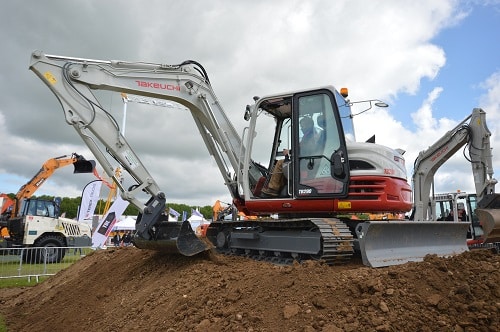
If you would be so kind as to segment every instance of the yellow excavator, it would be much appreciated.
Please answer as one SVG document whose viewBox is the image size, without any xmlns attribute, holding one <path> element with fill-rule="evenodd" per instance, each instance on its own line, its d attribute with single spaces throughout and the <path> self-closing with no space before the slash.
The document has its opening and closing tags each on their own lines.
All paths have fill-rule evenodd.
<svg viewBox="0 0 500 332">
<path fill-rule="evenodd" d="M 15 202 L 11 211 L 11 218 L 14 218 L 18 214 L 22 201 L 23 200 L 31 197 L 42 185 L 57 169 L 70 165 L 74 165 L 74 173 L 92 173 L 95 166 L 95 161 L 91 160 L 86 160 L 83 156 L 73 153 L 71 156 L 65 155 L 49 159 L 45 161 L 40 170 L 34 175 L 32 179 L 22 186 L 17 193 L 15 198 Z"/>
</svg>

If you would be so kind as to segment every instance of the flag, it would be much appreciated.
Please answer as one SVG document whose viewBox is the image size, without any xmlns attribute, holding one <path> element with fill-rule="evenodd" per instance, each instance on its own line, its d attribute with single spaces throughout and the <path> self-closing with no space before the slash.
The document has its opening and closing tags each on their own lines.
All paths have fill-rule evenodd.
<svg viewBox="0 0 500 332">
<path fill-rule="evenodd" d="M 103 217 L 92 236 L 92 248 L 97 248 L 102 247 L 105 243 L 116 222 L 117 222 L 127 207 L 130 202 L 123 200 L 119 195 L 111 206 L 108 211 Z"/>
<path fill-rule="evenodd" d="M 81 222 L 85 220 L 92 220 L 94 213 L 96 207 L 99 199 L 102 182 L 101 180 L 94 180 L 87 184 L 84 188 L 82 192 L 81 199 L 81 203 L 79 207 L 78 212 L 77 220 Z"/>
<path fill-rule="evenodd" d="M 178 218 L 180 215 L 180 213 L 175 210 L 174 209 L 169 207 L 169 214 L 170 214 L 175 217 Z"/>
<path fill-rule="evenodd" d="M 191 215 L 192 215 L 196 216 L 204 218 L 203 217 L 203 215 L 197 210 L 192 209 L 191 211 Z"/>
</svg>

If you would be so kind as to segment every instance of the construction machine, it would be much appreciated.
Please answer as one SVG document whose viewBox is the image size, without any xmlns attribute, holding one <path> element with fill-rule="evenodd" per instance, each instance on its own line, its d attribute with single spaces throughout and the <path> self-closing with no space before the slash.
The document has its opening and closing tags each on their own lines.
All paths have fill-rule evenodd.
<svg viewBox="0 0 500 332">
<path fill-rule="evenodd" d="M 244 109 L 244 119 L 249 122 L 240 136 L 224 111 L 212 88 L 207 72 L 199 62 L 189 60 L 173 65 L 113 60 L 96 60 L 45 54 L 36 50 L 31 57 L 30 68 L 49 88 L 61 103 L 67 124 L 73 127 L 120 190 L 122 197 L 140 209 L 133 241 L 138 248 L 178 253 L 189 256 L 211 249 L 281 263 L 319 258 L 330 264 L 349 261 L 353 255 L 360 254 L 365 264 L 371 266 L 385 266 L 420 260 L 427 254 L 452 255 L 468 250 L 465 241 L 467 225 L 452 222 L 393 220 L 356 220 L 337 217 L 349 213 L 405 213 L 412 209 L 412 190 L 407 180 L 404 156 L 400 150 L 369 142 L 355 142 L 350 103 L 347 91 L 328 86 L 257 97 Z M 190 112 L 209 153 L 213 156 L 238 211 L 258 218 L 249 220 L 214 220 L 208 227 L 205 240 L 197 237 L 187 222 L 169 222 L 165 208 L 166 196 L 120 131 L 118 121 L 100 103 L 94 90 L 103 90 L 171 101 L 185 106 Z M 282 189 L 274 196 L 263 195 L 263 191 L 272 177 L 277 160 L 285 158 L 285 150 L 288 160 L 282 163 Z M 307 151 L 300 146 L 305 133 L 300 125 L 306 117 L 319 142 Z M 110 160 L 116 160 L 135 182 L 127 188 L 115 178 Z M 144 191 L 150 196 L 145 203 L 138 198 Z"/>
<path fill-rule="evenodd" d="M 465 221 L 469 223 L 469 229 L 467 235 L 467 244 L 470 249 L 482 249 L 486 248 L 491 249 L 497 253 L 500 253 L 500 242 L 492 242 L 497 240 L 491 233 L 487 235 L 487 240 L 484 235 L 483 226 L 479 221 L 476 211 L 478 206 L 477 195 L 474 193 L 468 193 L 459 190 L 455 192 L 434 194 L 430 199 L 430 204 L 428 210 L 428 215 L 434 214 L 438 220 L 450 220 L 456 222 L 461 222 Z"/>
<path fill-rule="evenodd" d="M 495 192 L 497 181 L 493 176 L 493 166 L 490 142 L 491 133 L 487 127 L 486 112 L 479 108 L 474 108 L 472 112 L 454 128 L 446 133 L 427 149 L 420 152 L 414 164 L 413 181 L 415 206 L 413 213 L 413 220 L 432 220 L 439 219 L 436 210 L 436 199 L 433 192 L 434 175 L 442 165 L 448 161 L 457 151 L 464 147 L 464 155 L 471 165 L 475 188 L 474 200 L 478 205 L 469 211 L 477 217 L 477 221 L 473 219 L 469 233 L 472 237 L 468 243 L 493 243 L 500 242 L 500 195 Z M 457 196 L 453 198 L 454 215 L 457 216 L 456 205 Z M 469 201 L 473 197 L 469 195 Z M 459 222 L 458 218 L 453 221 Z"/>
<path fill-rule="evenodd" d="M 86 159 L 82 156 L 74 153 L 70 156 L 62 156 L 48 159 L 32 179 L 22 186 L 17 193 L 12 206 L 12 210 L 3 214 L 0 219 L 0 226 L 4 235 L 0 240 L 0 248 L 34 248 L 23 250 L 25 261 L 31 263 L 54 263 L 59 262 L 64 258 L 65 252 L 63 247 L 74 246 L 91 246 L 91 230 L 89 225 L 71 219 L 59 217 L 60 203 L 60 198 L 49 200 L 31 197 L 50 176 L 59 168 L 74 164 L 74 173 L 92 173 L 95 167 L 95 161 Z"/>
<path fill-rule="evenodd" d="M 20 188 L 16 195 L 14 204 L 11 213 L 11 218 L 14 218 L 18 213 L 23 200 L 28 199 L 39 189 L 48 178 L 52 176 L 57 169 L 70 165 L 74 165 L 74 169 L 73 173 L 92 173 L 95 167 L 95 161 L 91 160 L 87 160 L 82 156 L 74 153 L 71 155 L 65 155 L 48 159 L 43 164 L 39 171 L 25 184 Z"/>
</svg>

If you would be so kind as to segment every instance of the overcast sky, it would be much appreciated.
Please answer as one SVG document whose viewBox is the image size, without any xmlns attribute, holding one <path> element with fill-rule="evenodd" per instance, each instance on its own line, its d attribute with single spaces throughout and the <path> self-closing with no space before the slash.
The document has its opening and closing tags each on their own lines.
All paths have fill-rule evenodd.
<svg viewBox="0 0 500 332">
<path fill-rule="evenodd" d="M 219 100 L 239 131 L 243 129 L 243 111 L 253 97 L 326 85 L 349 88 L 351 101 L 379 98 L 390 104 L 389 108 L 371 110 L 354 118 L 357 138 L 362 141 L 375 134 L 378 143 L 406 150 L 406 163 L 410 182 L 415 156 L 468 116 L 474 107 L 481 107 L 487 112 L 488 124 L 493 136 L 495 175 L 500 178 L 500 34 L 500 1 L 399 0 L 249 1 L 223 0 L 89 1 L 20 0 L 0 2 L 0 16 L 2 51 L 0 55 L 0 192 L 14 193 L 33 176 L 47 159 L 76 152 L 90 159 L 94 158 L 71 126 L 67 125 L 58 101 L 41 80 L 28 70 L 30 55 L 35 49 L 50 54 L 106 60 L 116 59 L 176 64 L 188 59 L 196 60 L 205 67 Z M 230 197 L 214 162 L 209 155 L 193 121 L 186 111 L 129 103 L 125 135 L 166 194 L 168 202 L 192 205 L 211 205 L 218 199 L 230 203 Z M 436 190 L 442 192 L 461 190 L 474 192 L 470 165 L 460 153 L 437 173 Z M 86 183 L 94 179 L 91 175 L 73 174 L 71 166 L 56 172 L 36 194 L 77 197 Z M 120 122 L 123 104 L 119 97 L 111 97 L 104 104 Z M 357 103 L 355 111 L 362 111 L 364 106 Z M 105 199 L 108 193 L 103 190 L 101 197 Z"/>
</svg>

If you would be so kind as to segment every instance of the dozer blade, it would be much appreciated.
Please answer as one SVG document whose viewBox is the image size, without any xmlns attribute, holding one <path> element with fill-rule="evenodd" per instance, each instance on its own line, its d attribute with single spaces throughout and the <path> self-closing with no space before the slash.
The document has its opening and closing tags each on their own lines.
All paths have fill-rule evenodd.
<svg viewBox="0 0 500 332">
<path fill-rule="evenodd" d="M 212 247 L 202 239 L 198 238 L 192 229 L 191 224 L 187 220 L 183 222 L 163 222 L 158 226 L 158 230 L 156 232 L 156 239 L 146 239 L 136 236 L 133 241 L 135 246 L 141 249 L 149 249 L 169 253 L 179 253 L 185 256 L 192 256 L 207 250 Z"/>
<path fill-rule="evenodd" d="M 439 256 L 449 256 L 459 254 L 468 250 L 466 239 L 469 223 L 461 222 L 417 221 L 369 221 L 358 225 L 356 230 L 363 262 L 366 266 L 379 267 L 403 264 L 409 262 L 413 262 L 422 261 L 425 256 L 429 254 L 435 254 Z"/>
<path fill-rule="evenodd" d="M 482 238 L 484 243 L 491 243 L 500 242 L 500 209 L 485 209 L 477 208 L 475 211 L 479 219 L 480 224 L 482 227 L 483 233 Z"/>
</svg>

